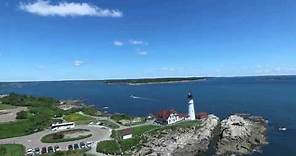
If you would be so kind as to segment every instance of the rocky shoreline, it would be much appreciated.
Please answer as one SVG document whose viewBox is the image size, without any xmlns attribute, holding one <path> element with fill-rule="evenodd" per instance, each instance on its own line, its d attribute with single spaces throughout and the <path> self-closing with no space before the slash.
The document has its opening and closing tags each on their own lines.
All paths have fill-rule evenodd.
<svg viewBox="0 0 296 156">
<path fill-rule="evenodd" d="M 232 115 L 226 119 L 222 120 L 221 123 L 220 138 L 217 145 L 217 149 L 216 154 L 219 155 L 229 155 L 233 154 L 240 155 L 246 155 L 251 153 L 255 151 L 259 151 L 260 147 L 268 143 L 266 137 L 266 121 L 261 117 L 245 115 L 238 114 L 236 115 Z"/>
<path fill-rule="evenodd" d="M 218 117 L 214 115 L 209 115 L 207 119 L 201 120 L 202 124 L 197 127 L 181 127 L 174 129 L 165 129 L 155 134 L 147 136 L 147 142 L 143 145 L 141 149 L 133 154 L 137 156 L 185 156 L 208 155 L 208 150 L 214 150 L 211 155 L 247 155 L 259 149 L 263 145 L 267 144 L 266 137 L 266 121 L 261 117 L 252 116 L 243 114 L 235 114 L 237 115 L 232 115 L 220 122 Z M 214 144 L 213 149 L 209 148 L 210 143 Z M 218 135 L 218 139 L 213 139 L 213 137 Z"/>
<path fill-rule="evenodd" d="M 170 129 L 166 129 L 155 135 L 149 136 L 148 141 L 143 147 L 140 151 L 138 151 L 135 155 L 139 156 L 143 156 L 145 155 L 150 156 L 169 155 L 176 156 L 180 155 L 187 156 L 192 156 L 201 153 L 205 152 L 208 148 L 213 134 L 214 129 L 216 128 L 219 123 L 219 118 L 213 115 L 209 115 L 206 120 L 202 121 L 202 125 L 195 127 L 196 126 L 183 128 L 181 127 L 174 130 Z"/>
</svg>

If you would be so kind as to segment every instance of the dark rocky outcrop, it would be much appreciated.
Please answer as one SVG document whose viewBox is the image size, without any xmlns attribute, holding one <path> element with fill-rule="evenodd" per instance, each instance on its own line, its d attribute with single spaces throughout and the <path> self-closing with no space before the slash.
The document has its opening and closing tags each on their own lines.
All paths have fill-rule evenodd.
<svg viewBox="0 0 296 156">
<path fill-rule="evenodd" d="M 186 156 L 193 156 L 199 153 L 207 151 L 209 145 L 212 137 L 214 129 L 216 128 L 219 123 L 219 118 L 213 115 L 209 115 L 208 118 L 203 121 L 201 127 L 179 127 L 175 129 L 165 129 L 156 134 L 149 136 L 148 141 L 142 148 L 142 149 L 134 155 L 141 156 L 147 155 L 152 156 L 164 155 L 179 156 L 179 155 Z"/>
<path fill-rule="evenodd" d="M 241 115 L 243 114 L 239 115 L 232 115 L 228 118 L 221 121 L 220 139 L 218 141 L 216 154 L 219 155 L 229 155 L 233 154 L 240 155 L 250 154 L 251 153 L 262 145 L 267 144 L 265 133 L 266 131 L 266 124 L 264 119 L 260 117 L 251 116 L 247 115 Z"/>
</svg>

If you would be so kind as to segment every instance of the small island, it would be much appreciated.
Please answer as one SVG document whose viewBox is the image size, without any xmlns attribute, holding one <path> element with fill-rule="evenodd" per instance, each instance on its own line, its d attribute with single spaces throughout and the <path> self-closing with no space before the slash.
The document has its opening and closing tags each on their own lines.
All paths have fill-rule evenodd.
<svg viewBox="0 0 296 156">
<path fill-rule="evenodd" d="M 147 84 L 152 84 L 165 83 L 169 83 L 186 82 L 202 80 L 206 80 L 210 78 L 211 77 L 171 77 L 169 78 L 151 78 L 133 79 L 118 79 L 104 80 L 104 83 L 111 84 L 117 83 L 124 84 L 136 85 Z"/>
</svg>

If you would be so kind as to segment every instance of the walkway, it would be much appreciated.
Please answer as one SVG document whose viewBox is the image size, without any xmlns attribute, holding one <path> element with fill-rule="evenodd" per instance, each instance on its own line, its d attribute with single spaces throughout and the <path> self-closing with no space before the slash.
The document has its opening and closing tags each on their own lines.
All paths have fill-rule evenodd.
<svg viewBox="0 0 296 156">
<path fill-rule="evenodd" d="M 91 142 L 95 142 L 99 141 L 106 140 L 110 139 L 111 131 L 108 129 L 102 128 L 98 126 L 79 125 L 74 128 L 76 129 L 86 129 L 90 130 L 93 135 L 91 137 L 79 140 L 67 142 L 57 143 L 42 143 L 41 140 L 42 137 L 48 134 L 54 133 L 54 132 L 50 130 L 46 130 L 29 135 L 25 136 L 11 138 L 3 139 L 0 140 L 0 144 L 23 144 L 26 148 L 26 149 L 30 148 L 34 148 L 38 147 L 40 148 L 45 147 L 58 145 L 59 146 L 61 150 L 67 150 L 68 145 L 82 142 L 86 142 L 90 141 Z"/>
</svg>

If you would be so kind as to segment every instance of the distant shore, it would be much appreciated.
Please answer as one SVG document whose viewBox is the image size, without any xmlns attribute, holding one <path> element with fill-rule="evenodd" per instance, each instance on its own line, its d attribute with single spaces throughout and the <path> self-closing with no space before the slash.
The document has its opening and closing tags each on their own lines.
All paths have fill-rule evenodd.
<svg viewBox="0 0 296 156">
<path fill-rule="evenodd" d="M 185 77 L 183 78 L 152 78 L 134 79 L 127 79 L 109 80 L 105 80 L 104 83 L 111 84 L 120 84 L 137 85 L 156 84 L 173 83 L 180 83 L 196 81 L 206 80 L 210 78 L 211 77 Z"/>
</svg>

